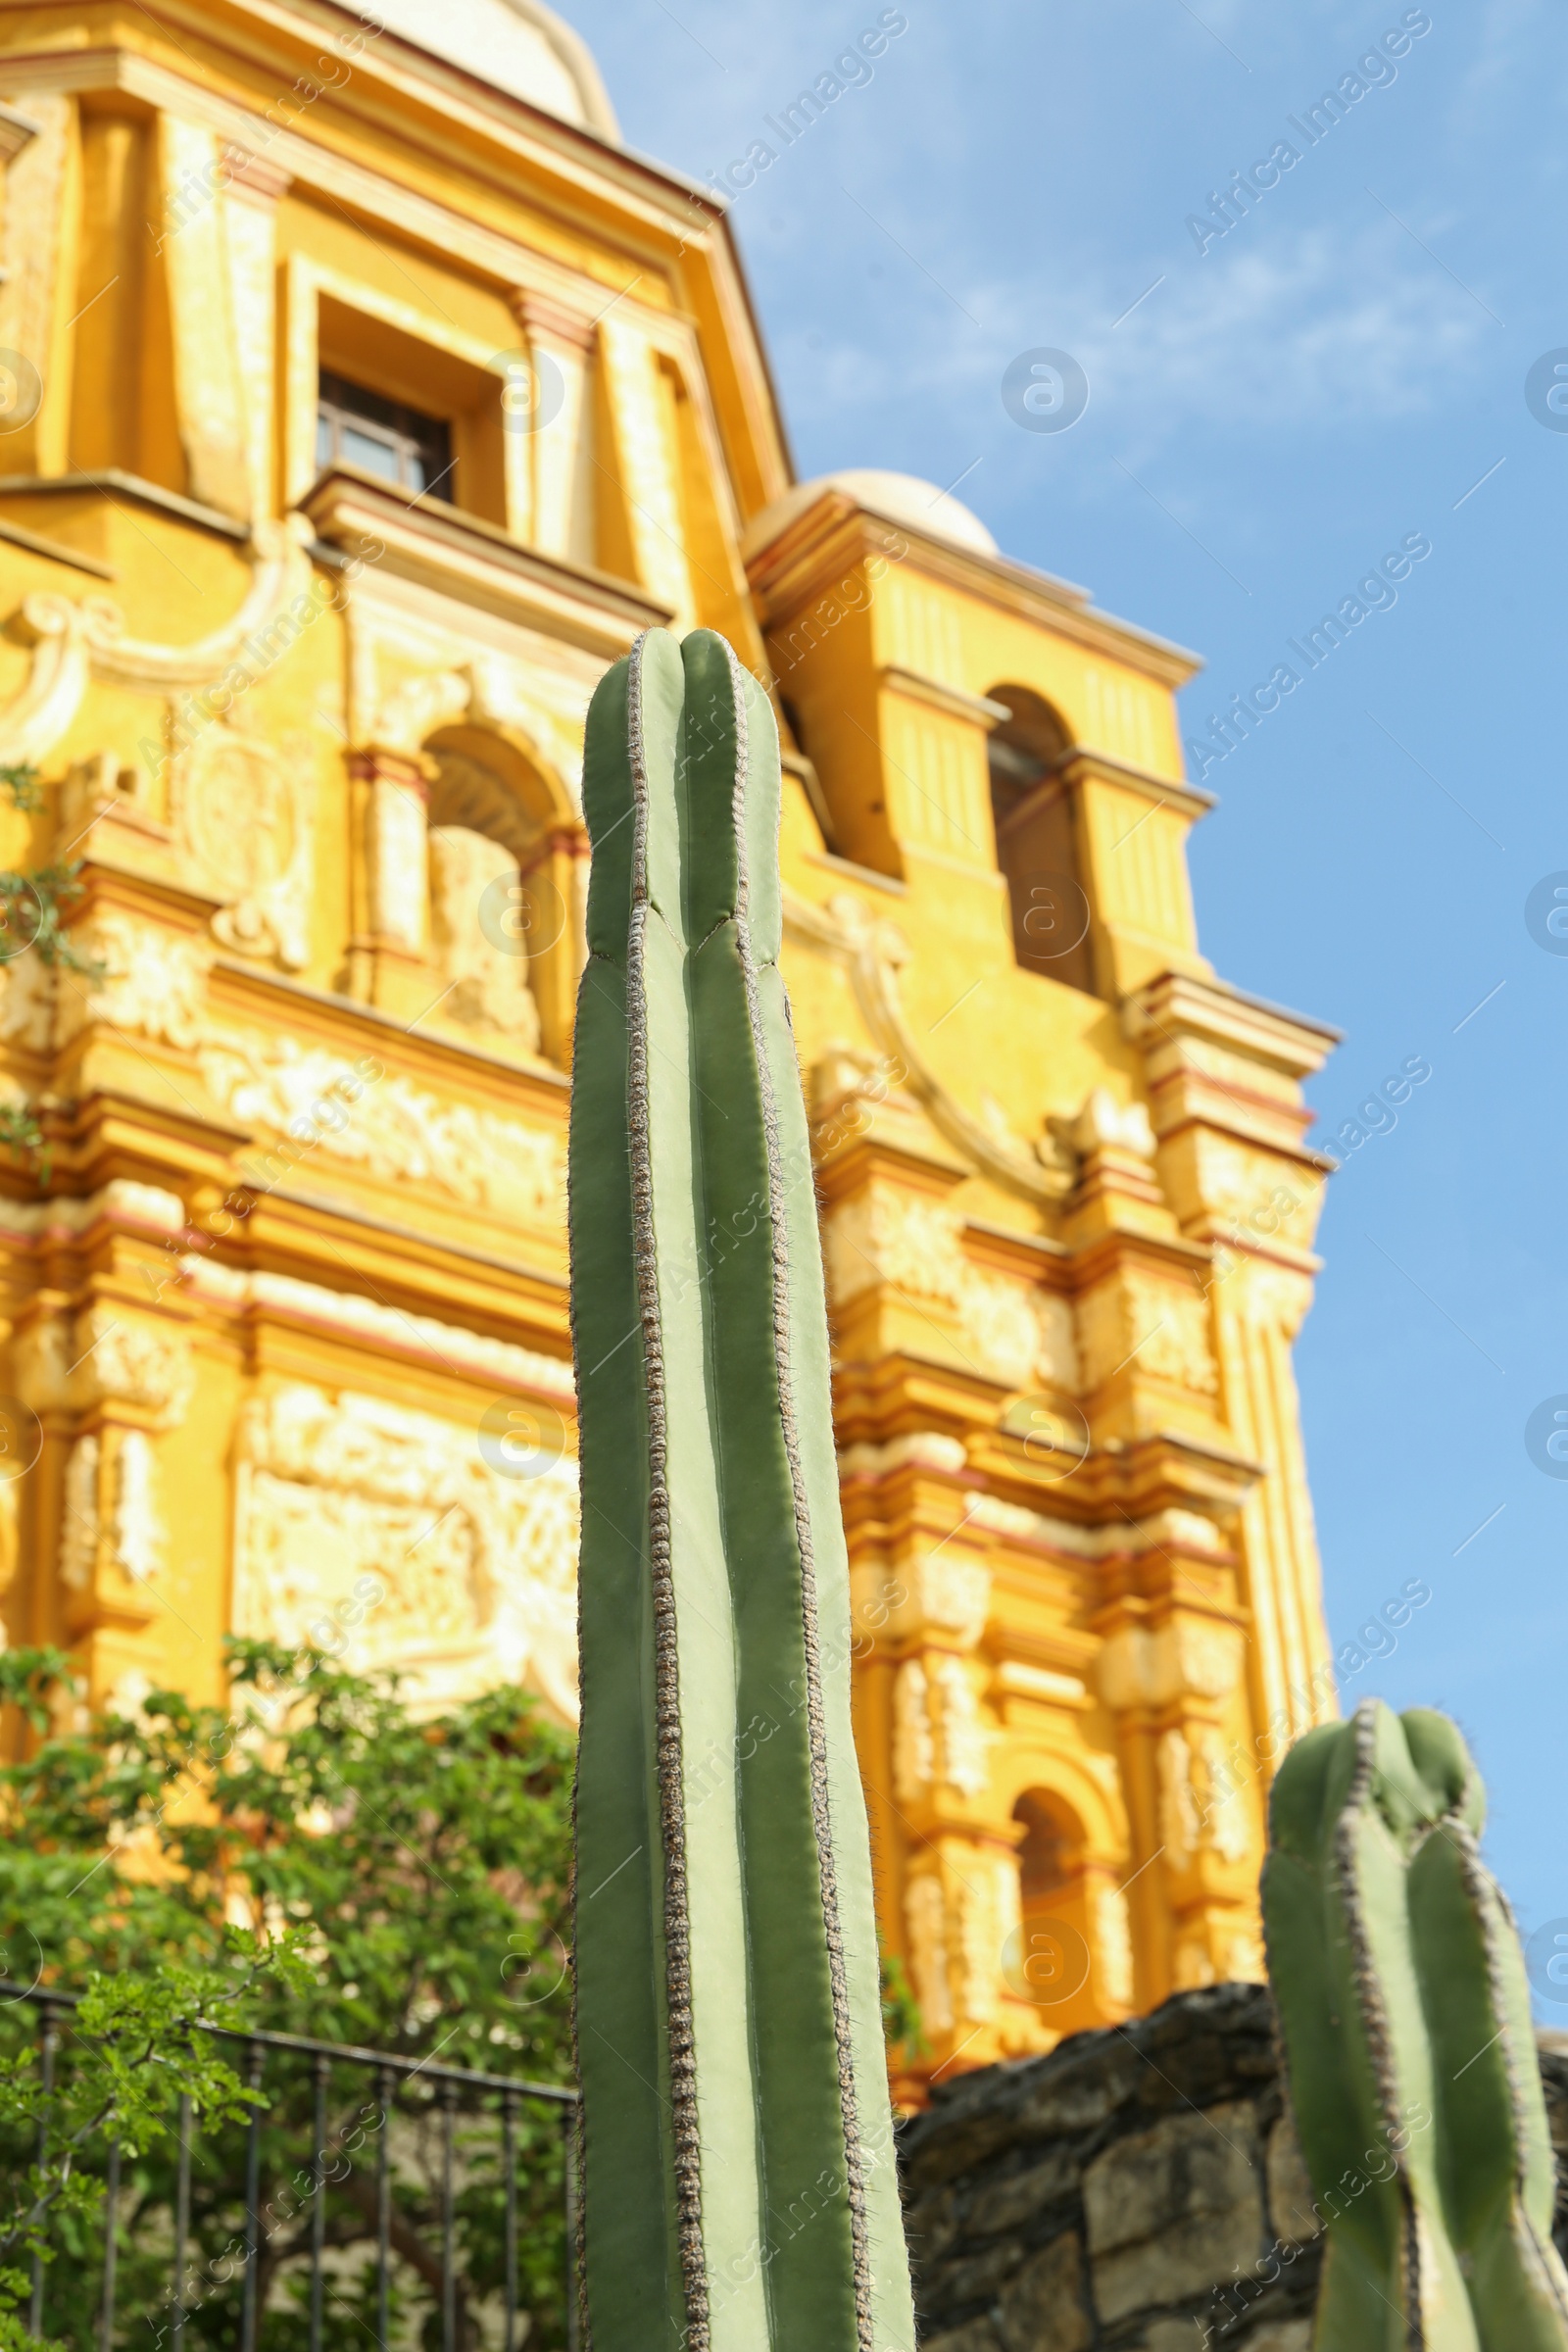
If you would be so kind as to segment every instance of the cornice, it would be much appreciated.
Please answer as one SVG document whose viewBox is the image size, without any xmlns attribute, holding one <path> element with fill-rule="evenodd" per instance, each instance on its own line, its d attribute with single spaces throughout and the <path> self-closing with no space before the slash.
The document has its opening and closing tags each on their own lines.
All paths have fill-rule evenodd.
<svg viewBox="0 0 1568 2352">
<path fill-rule="evenodd" d="M 327 1017 L 330 1023 L 359 1024 L 401 1041 L 401 1059 L 421 1064 L 421 1075 L 436 1081 L 465 1064 L 479 1064 L 524 1096 L 536 1088 L 547 1099 L 525 1105 L 538 1115 L 559 1115 L 559 1099 L 569 1094 L 570 1076 L 546 1063 L 524 1063 L 448 1034 L 412 1029 L 407 1021 L 361 1000 L 319 988 L 257 964 L 221 955 L 214 958 L 213 972 L 236 987 L 237 997 L 255 996 L 260 1010 L 274 1017 L 281 1009 L 274 1001 L 281 995 Z"/>
<path fill-rule="evenodd" d="M 1217 806 L 1217 796 L 1183 779 L 1163 776 L 1088 745 L 1072 745 L 1054 764 L 1050 774 L 1078 786 L 1092 777 L 1136 793 L 1154 806 L 1165 805 L 1190 821 L 1197 821 Z"/>
<path fill-rule="evenodd" d="M 1146 1050 L 1160 1043 L 1177 1044 L 1184 1035 L 1202 1037 L 1267 1063 L 1298 1080 L 1316 1073 L 1344 1034 L 1327 1024 L 1249 995 L 1218 980 L 1204 980 L 1186 972 L 1167 971 L 1134 992 L 1122 1004 L 1123 1034 Z"/>
<path fill-rule="evenodd" d="M 888 665 L 879 671 L 879 682 L 882 688 L 920 702 L 950 716 L 990 728 L 1009 718 L 1012 714 L 1005 705 L 896 665 Z"/>
<path fill-rule="evenodd" d="M 698 183 L 585 132 L 409 47 L 404 70 L 388 74 L 368 47 L 357 62 L 356 80 L 329 94 L 336 110 L 354 115 L 369 133 L 450 174 L 456 159 L 467 181 L 527 206 L 565 234 L 596 238 L 611 269 L 599 277 L 405 183 L 387 172 L 297 128 L 278 129 L 238 90 L 219 90 L 193 73 L 132 47 L 102 45 L 0 49 L 8 86 L 73 93 L 108 90 L 205 123 L 225 142 L 264 159 L 271 173 L 440 255 L 459 258 L 503 294 L 530 287 L 590 323 L 610 301 L 628 305 L 650 332 L 702 334 L 702 320 L 677 307 L 679 278 L 696 266 L 706 275 L 724 349 L 704 352 L 705 366 L 736 376 L 754 447 L 746 463 L 730 454 L 732 473 L 754 468 L 764 504 L 787 488 L 792 472 L 777 397 L 746 275 L 724 207 Z M 250 16 L 301 49 L 358 16 L 325 0 L 242 1 Z M 164 1 L 165 20 L 235 61 L 236 76 L 257 62 L 209 10 Z M 478 135 L 492 152 L 454 151 L 453 132 L 461 127 Z M 746 345 L 746 359 L 736 367 L 735 342 Z M 302 35 L 302 18 L 322 29 Z M 649 298 L 657 284 L 664 289 L 663 303 Z"/>
<path fill-rule="evenodd" d="M 980 555 L 859 504 L 830 484 L 820 499 L 772 539 L 749 550 L 748 573 L 769 628 L 784 629 L 834 572 L 853 566 L 869 555 L 894 556 L 888 535 L 903 541 L 905 551 L 896 557 L 963 593 L 1065 636 L 1172 689 L 1186 683 L 1202 665 L 1200 656 L 1093 607 L 1087 591 L 1006 557 Z"/>
<path fill-rule="evenodd" d="M 412 498 L 370 477 L 337 467 L 317 481 L 301 506 L 326 546 L 346 549 L 392 573 L 464 604 L 478 605 L 502 618 L 564 640 L 612 661 L 627 651 L 637 635 L 650 626 L 668 626 L 673 612 L 634 584 L 544 555 L 521 544 L 499 527 L 426 498 Z"/>
<path fill-rule="evenodd" d="M 251 539 L 251 527 L 234 517 L 134 474 L 112 468 L 46 476 L 0 473 L 0 498 L 56 495 L 90 495 L 124 498 L 243 545 Z M 73 556 L 85 569 L 99 568 L 93 562 Z"/>
</svg>

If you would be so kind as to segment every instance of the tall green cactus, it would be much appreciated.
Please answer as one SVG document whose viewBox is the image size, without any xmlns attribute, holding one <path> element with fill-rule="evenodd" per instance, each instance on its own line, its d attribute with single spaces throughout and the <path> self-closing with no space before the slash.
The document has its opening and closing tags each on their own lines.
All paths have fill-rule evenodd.
<svg viewBox="0 0 1568 2352">
<path fill-rule="evenodd" d="M 1366 1701 L 1351 1722 L 1313 1730 L 1289 1754 L 1275 1782 L 1262 1892 L 1267 1947 L 1301 2145 L 1329 2236 L 1313 2344 L 1329 2352 L 1568 2352 L 1568 2278 L 1551 2241 L 1554 2175 L 1522 1958 L 1508 1905 L 1479 1859 L 1485 1791 L 1459 1732 L 1446 1717 L 1421 1709 L 1396 1718 L 1380 1701 Z"/>
<path fill-rule="evenodd" d="M 778 747 L 770 705 L 719 636 L 654 631 L 602 680 L 589 713 L 583 804 L 593 849 L 586 967 L 577 1006 L 570 1137 L 570 1230 L 583 1495 L 580 1599 L 582 1723 L 576 1796 L 575 1999 L 584 2116 L 583 2292 L 594 2352 L 913 2352 L 911 2298 L 893 2159 L 867 1828 L 851 1729 L 848 1573 L 838 1499 L 823 1286 L 808 1135 L 782 976 Z"/>
</svg>

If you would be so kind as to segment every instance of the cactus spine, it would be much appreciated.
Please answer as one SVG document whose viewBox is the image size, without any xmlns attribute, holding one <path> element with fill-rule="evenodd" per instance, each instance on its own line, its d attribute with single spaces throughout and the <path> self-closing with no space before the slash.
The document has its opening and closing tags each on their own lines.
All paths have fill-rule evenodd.
<svg viewBox="0 0 1568 2352">
<path fill-rule="evenodd" d="M 1275 1781 L 1262 1894 L 1268 1951 L 1299 2136 L 1329 2238 L 1313 2344 L 1333 2352 L 1568 2352 L 1568 2278 L 1552 2244 L 1553 2170 L 1521 1952 L 1507 1903 L 1479 1859 L 1485 1791 L 1460 1734 L 1443 1715 L 1416 1709 L 1396 1719 L 1380 1701 L 1365 1702 L 1351 1723 L 1315 1729 L 1293 1748 Z"/>
<path fill-rule="evenodd" d="M 575 1037 L 570 1144 L 570 1230 L 583 1495 L 580 1605 L 582 1722 L 576 1796 L 576 2021 L 584 2110 L 582 2286 L 595 2352 L 913 2352 L 911 2300 L 893 2161 L 867 1830 L 851 1731 L 848 1570 L 839 1512 L 823 1288 L 808 1133 L 782 979 L 778 746 L 770 706 L 720 637 L 650 631 L 599 685 L 588 719 L 583 804 L 594 854 Z"/>
</svg>

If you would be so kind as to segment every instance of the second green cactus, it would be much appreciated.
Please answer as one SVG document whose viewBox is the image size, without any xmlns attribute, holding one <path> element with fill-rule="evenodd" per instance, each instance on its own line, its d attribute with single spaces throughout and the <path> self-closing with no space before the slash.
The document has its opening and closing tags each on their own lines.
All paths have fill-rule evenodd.
<svg viewBox="0 0 1568 2352">
<path fill-rule="evenodd" d="M 1485 1791 L 1457 1729 L 1427 1709 L 1399 1716 L 1369 1700 L 1350 1723 L 1313 1730 L 1291 1751 L 1275 1782 L 1262 1895 L 1270 1976 L 1278 2004 L 1298 2131 L 1329 2237 L 1314 2338 L 1318 2352 L 1568 2352 L 1568 2277 L 1550 2239 L 1554 2179 L 1522 1958 L 1508 1906 L 1478 1856 Z"/>
<path fill-rule="evenodd" d="M 575 1033 L 570 1152 L 572 1304 L 582 1436 L 581 1735 L 576 1800 L 576 2020 L 584 2113 L 583 2278 L 593 2352 L 913 2352 L 911 2301 L 892 2150 L 867 1831 L 850 1721 L 850 1620 L 810 1152 L 782 977 L 778 746 L 769 703 L 718 636 L 649 632 L 599 686 L 588 721 L 583 803 L 593 848 L 586 963 Z"/>
</svg>

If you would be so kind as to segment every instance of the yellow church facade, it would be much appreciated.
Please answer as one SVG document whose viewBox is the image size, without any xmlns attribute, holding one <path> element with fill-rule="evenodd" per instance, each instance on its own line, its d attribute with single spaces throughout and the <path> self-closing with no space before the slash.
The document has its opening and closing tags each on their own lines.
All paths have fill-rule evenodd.
<svg viewBox="0 0 1568 2352">
<path fill-rule="evenodd" d="M 564 1191 L 573 996 L 583 955 L 582 720 L 597 678 L 649 626 L 719 628 L 776 699 L 785 749 L 786 967 L 816 1151 L 857 1631 L 858 1728 L 886 1948 L 905 1962 L 925 2028 L 906 2086 L 1151 2006 L 1173 1987 L 1261 1973 L 1255 1895 L 1269 1769 L 1294 1735 L 1335 1710 L 1290 1349 L 1310 1296 L 1322 1174 L 1299 1095 L 1331 1033 L 1225 985 L 1197 945 L 1184 845 L 1208 799 L 1184 780 L 1173 700 L 1195 659 L 1005 555 L 951 496 L 888 472 L 796 481 L 733 238 L 716 198 L 627 151 L 581 42 L 534 0 L 463 0 L 430 53 L 427 0 L 357 14 L 328 0 L 58 0 L 0 11 L 0 1267 L 4 1280 L 0 1608 L 10 1642 L 67 1644 L 92 1696 L 130 1706 L 154 1683 L 218 1696 L 226 1630 L 323 1643 L 358 1666 L 399 1665 L 428 1706 L 513 1677 L 572 1719 L 577 1506 Z"/>
</svg>

